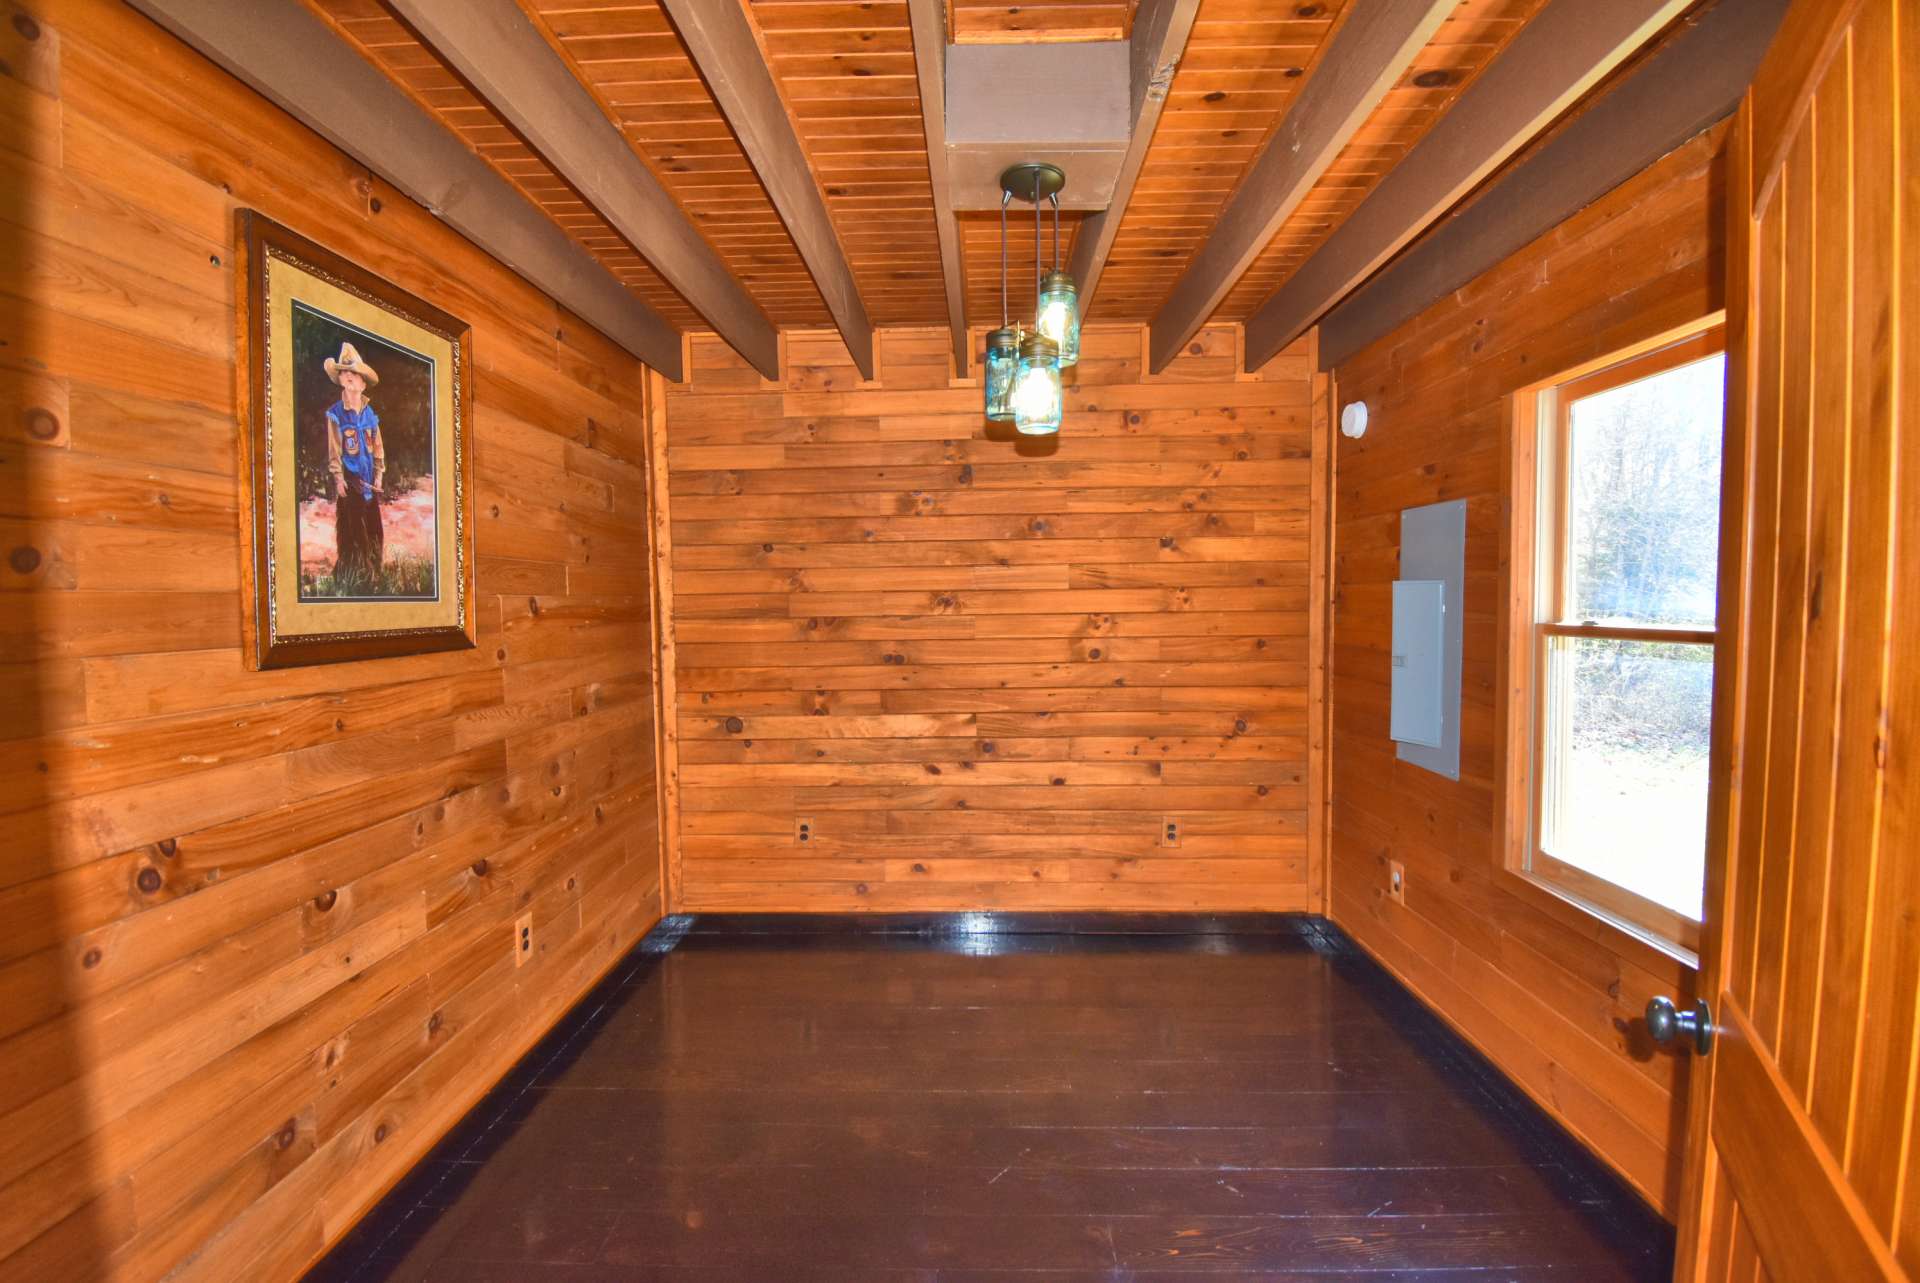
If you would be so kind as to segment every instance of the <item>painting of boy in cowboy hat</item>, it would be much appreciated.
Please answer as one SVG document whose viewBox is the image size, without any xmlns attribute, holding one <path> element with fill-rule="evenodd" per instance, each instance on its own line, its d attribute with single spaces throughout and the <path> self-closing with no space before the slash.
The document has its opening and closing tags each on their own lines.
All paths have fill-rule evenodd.
<svg viewBox="0 0 1920 1283">
<path fill-rule="evenodd" d="M 247 525 L 251 555 L 243 564 L 245 658 L 256 669 L 362 660 L 476 646 L 474 462 L 469 424 L 474 396 L 471 327 L 432 303 L 254 211 L 241 210 L 244 278 L 239 284 L 243 375 L 238 384 L 242 457 L 248 477 Z"/>
<path fill-rule="evenodd" d="M 348 595 L 359 595 L 378 584 L 384 559 L 384 537 L 380 507 L 386 467 L 385 451 L 378 416 L 368 399 L 368 389 L 378 384 L 378 371 L 364 361 L 351 343 L 343 343 L 338 356 L 324 360 L 325 374 L 340 390 L 340 398 L 326 411 L 328 469 L 334 486 L 336 507 L 336 547 L 335 580 Z"/>
<path fill-rule="evenodd" d="M 434 365 L 414 352 L 315 310 L 296 305 L 293 311 L 296 417 L 296 467 L 299 489 L 300 597 L 309 601 L 433 600 L 438 590 L 438 546 L 434 448 Z"/>
</svg>

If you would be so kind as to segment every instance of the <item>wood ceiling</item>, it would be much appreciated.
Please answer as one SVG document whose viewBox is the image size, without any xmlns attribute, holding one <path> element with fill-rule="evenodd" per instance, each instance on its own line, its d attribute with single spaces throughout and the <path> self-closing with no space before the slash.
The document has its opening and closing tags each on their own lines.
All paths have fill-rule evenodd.
<svg viewBox="0 0 1920 1283">
<path fill-rule="evenodd" d="M 827 233 L 872 326 L 943 325 L 950 318 L 910 15 L 911 0 L 746 0 L 747 20 L 830 221 Z M 1153 323 L 1272 141 L 1314 86 L 1344 74 L 1338 62 L 1369 37 L 1357 31 L 1329 65 L 1342 28 L 1355 26 L 1356 0 L 1143 0 L 1147 5 L 1192 6 L 1191 29 L 1086 314 L 1098 322 Z M 520 6 L 773 327 L 848 326 L 830 310 L 816 276 L 727 113 L 741 107 L 718 102 L 668 11 L 715 0 L 508 0 Z M 1271 233 L 1218 284 L 1219 305 L 1199 318 L 1243 322 L 1253 316 L 1450 110 L 1551 0 L 1425 0 L 1432 15 L 1410 60 L 1376 59 L 1392 80 L 1361 97 L 1361 115 Z M 300 0 L 437 119 L 443 122 L 674 328 L 719 329 L 599 212 L 438 54 L 397 12 L 427 0 Z M 1035 5 L 944 0 L 947 38 L 961 44 L 1129 38 L 1141 0 L 1045 0 Z M 975 327 L 1000 323 L 1000 233 L 995 213 L 957 213 L 965 321 Z M 1031 209 L 1016 206 L 1011 287 L 1017 314 L 1031 287 Z M 1687 6 L 1620 0 L 1653 15 L 1638 44 Z M 1068 262 L 1082 215 L 1062 215 L 1061 261 Z M 1418 0 L 1385 0 L 1384 9 L 1419 10 Z"/>
</svg>

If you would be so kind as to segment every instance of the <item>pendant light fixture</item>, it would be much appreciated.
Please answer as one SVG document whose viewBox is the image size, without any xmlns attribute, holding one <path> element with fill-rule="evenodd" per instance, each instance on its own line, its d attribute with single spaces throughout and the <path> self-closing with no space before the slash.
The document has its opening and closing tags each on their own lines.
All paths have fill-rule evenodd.
<svg viewBox="0 0 1920 1283">
<path fill-rule="evenodd" d="M 1057 269 L 1045 275 L 1039 297 L 1036 329 L 1055 343 L 1060 353 L 1059 364 L 1064 368 L 1077 364 L 1080 328 L 1077 307 L 1077 289 L 1071 276 Z"/>
<path fill-rule="evenodd" d="M 1053 219 L 1052 254 L 1053 270 L 1040 275 L 1037 293 L 1035 329 L 1055 344 L 1059 354 L 1058 365 L 1063 369 L 1077 364 L 1079 341 L 1079 322 L 1076 286 L 1071 276 L 1060 269 L 1059 242 L 1059 200 L 1057 191 L 1050 196 Z M 1038 262 L 1038 229 L 1036 225 L 1036 266 Z"/>
<path fill-rule="evenodd" d="M 1004 191 L 1001 207 L 1002 255 L 1002 327 L 987 334 L 984 378 L 985 398 L 985 416 L 989 421 L 1008 422 L 1015 418 L 1011 399 L 1018 357 L 1019 333 L 1008 323 L 1007 276 L 1007 207 L 1011 197 L 1011 191 Z"/>
<path fill-rule="evenodd" d="M 1047 435 L 1059 431 L 1063 403 L 1060 370 L 1077 362 L 1079 339 L 1078 291 L 1070 275 L 1059 268 L 1059 197 L 1066 175 L 1056 166 L 1039 162 L 1013 166 L 1002 173 L 1002 326 L 986 336 L 985 413 L 991 421 L 1013 420 L 1017 431 L 1029 435 Z M 1008 257 L 1007 206 L 1015 196 L 1034 205 L 1035 319 L 1030 327 L 1013 327 L 1008 320 L 1007 291 Z M 1043 270 L 1040 202 L 1049 201 L 1053 206 L 1052 270 Z"/>
<path fill-rule="evenodd" d="M 985 417 L 990 421 L 1011 422 L 1014 414 L 1011 400 L 1018 358 L 1019 336 L 1016 330 L 1004 327 L 988 333 L 986 341 L 985 376 Z"/>
<path fill-rule="evenodd" d="M 1050 435 L 1058 432 L 1061 424 L 1063 395 L 1059 366 L 1059 348 L 1053 341 L 1037 333 L 1029 333 L 1022 336 L 1011 398 L 1016 430 L 1023 435 Z"/>
</svg>

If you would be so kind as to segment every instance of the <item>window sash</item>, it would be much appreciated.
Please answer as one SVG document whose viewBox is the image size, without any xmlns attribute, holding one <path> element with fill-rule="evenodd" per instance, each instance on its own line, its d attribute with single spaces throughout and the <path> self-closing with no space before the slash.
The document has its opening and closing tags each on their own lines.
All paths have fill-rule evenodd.
<svg viewBox="0 0 1920 1283">
<path fill-rule="evenodd" d="M 1717 635 L 1715 630 L 1656 626 L 1547 623 L 1536 624 L 1538 631 L 1547 636 L 1684 644 L 1713 645 Z"/>
<path fill-rule="evenodd" d="M 1573 566 L 1571 479 L 1573 406 L 1578 402 L 1625 384 L 1637 382 L 1708 358 L 1724 350 L 1724 327 L 1716 326 L 1690 338 L 1555 386 L 1551 391 L 1555 437 L 1551 450 L 1541 450 L 1541 467 L 1551 469 L 1550 502 L 1541 504 L 1542 518 L 1550 524 L 1552 554 L 1548 562 L 1549 575 L 1542 587 L 1546 589 L 1548 609 L 1536 612 L 1536 618 L 1569 623 L 1571 616 L 1569 597 Z M 1711 640 L 1713 630 L 1685 630 L 1702 632 Z M 1661 625 L 1643 626 L 1661 630 Z"/>
<path fill-rule="evenodd" d="M 1547 714 L 1552 700 L 1548 687 L 1552 666 L 1549 651 L 1555 640 L 1565 638 L 1656 642 L 1697 646 L 1712 654 L 1716 637 L 1712 631 L 1585 625 L 1536 624 L 1532 661 L 1532 791 L 1525 871 L 1584 902 L 1697 953 L 1700 947 L 1701 923 L 1588 869 L 1561 859 L 1547 849 L 1547 835 L 1555 826 L 1548 821 L 1559 792 L 1558 774 L 1570 757 L 1570 745 L 1549 743 L 1558 731 L 1571 728 L 1571 718 L 1561 727 Z"/>
</svg>

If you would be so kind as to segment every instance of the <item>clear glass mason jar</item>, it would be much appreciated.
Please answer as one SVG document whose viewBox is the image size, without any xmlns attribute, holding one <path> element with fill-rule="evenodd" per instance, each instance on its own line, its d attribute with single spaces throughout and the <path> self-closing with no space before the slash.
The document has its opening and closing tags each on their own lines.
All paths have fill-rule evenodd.
<svg viewBox="0 0 1920 1283">
<path fill-rule="evenodd" d="M 1058 270 L 1046 274 L 1039 296 L 1035 328 L 1043 336 L 1054 342 L 1058 350 L 1058 366 L 1063 369 L 1077 364 L 1080 336 L 1080 321 L 1077 308 L 1077 288 L 1071 276 Z"/>
<path fill-rule="evenodd" d="M 1011 398 L 1016 430 L 1025 435 L 1050 435 L 1058 432 L 1062 420 L 1063 396 L 1056 344 L 1040 334 L 1029 334 L 1022 337 Z"/>
</svg>

